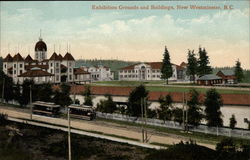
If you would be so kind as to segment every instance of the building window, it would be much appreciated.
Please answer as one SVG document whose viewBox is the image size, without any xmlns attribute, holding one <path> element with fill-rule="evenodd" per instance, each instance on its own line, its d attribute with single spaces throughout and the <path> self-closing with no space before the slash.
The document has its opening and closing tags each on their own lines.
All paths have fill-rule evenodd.
<svg viewBox="0 0 250 160">
<path fill-rule="evenodd" d="M 72 80 L 72 75 L 69 75 L 69 79 Z"/>
<path fill-rule="evenodd" d="M 120 78 L 123 78 L 123 75 L 120 75 Z"/>
<path fill-rule="evenodd" d="M 16 64 L 14 64 L 14 68 L 16 68 Z"/>
<path fill-rule="evenodd" d="M 4 68 L 7 68 L 7 65 L 5 63 Z"/>
<path fill-rule="evenodd" d="M 53 73 L 53 70 L 51 68 L 50 72 Z"/>
<path fill-rule="evenodd" d="M 72 71 L 71 67 L 69 70 L 70 74 Z"/>
<path fill-rule="evenodd" d="M 57 73 L 59 73 L 59 69 L 57 67 L 56 72 Z"/>
<path fill-rule="evenodd" d="M 20 70 L 20 74 L 22 74 L 22 70 Z"/>
<path fill-rule="evenodd" d="M 59 63 L 56 63 L 56 67 L 59 67 Z"/>
<path fill-rule="evenodd" d="M 70 68 L 72 64 L 70 61 L 69 64 Z"/>
<path fill-rule="evenodd" d="M 19 68 L 22 68 L 22 64 L 18 65 L 21 67 Z"/>
<path fill-rule="evenodd" d="M 16 70 L 14 70 L 14 74 L 16 74 Z"/>
<path fill-rule="evenodd" d="M 53 64 L 53 63 L 51 63 L 50 65 L 52 68 Z"/>
</svg>

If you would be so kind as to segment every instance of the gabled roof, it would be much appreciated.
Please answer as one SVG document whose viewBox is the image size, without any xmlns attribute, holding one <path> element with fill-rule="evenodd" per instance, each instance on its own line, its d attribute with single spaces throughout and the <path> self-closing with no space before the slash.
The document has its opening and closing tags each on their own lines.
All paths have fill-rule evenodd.
<svg viewBox="0 0 250 160">
<path fill-rule="evenodd" d="M 28 71 L 18 76 L 19 77 L 42 77 L 49 76 L 53 76 L 53 74 L 49 73 L 46 71 L 41 70 L 41 69 L 38 68 L 34 69 L 36 68 L 33 69 Z"/>
<path fill-rule="evenodd" d="M 13 58 L 13 61 L 16 62 L 20 61 L 24 61 L 23 57 L 19 54 L 21 53 L 17 53 Z"/>
<path fill-rule="evenodd" d="M 33 60 L 31 56 L 29 54 L 25 59 L 24 61 L 30 63 L 28 62 L 33 62 Z"/>
<path fill-rule="evenodd" d="M 63 59 L 62 55 L 60 53 L 58 56 L 58 60 L 62 61 Z"/>
<path fill-rule="evenodd" d="M 235 74 L 233 70 L 222 70 L 218 71 L 221 72 L 226 76 L 234 76 Z"/>
<path fill-rule="evenodd" d="M 3 62 L 12 62 L 13 61 L 13 57 L 9 54 L 3 59 Z"/>
<path fill-rule="evenodd" d="M 222 79 L 222 78 L 217 76 L 213 74 L 208 74 L 206 75 L 205 75 L 197 79 L 198 80 L 213 80 Z"/>
<path fill-rule="evenodd" d="M 58 56 L 55 51 L 49 59 L 50 60 L 58 60 Z"/>
<path fill-rule="evenodd" d="M 90 73 L 80 68 L 74 68 L 74 74 L 90 74 Z"/>
<path fill-rule="evenodd" d="M 69 60 L 74 61 L 75 60 L 71 54 L 67 52 L 63 58 L 63 60 Z"/>
</svg>

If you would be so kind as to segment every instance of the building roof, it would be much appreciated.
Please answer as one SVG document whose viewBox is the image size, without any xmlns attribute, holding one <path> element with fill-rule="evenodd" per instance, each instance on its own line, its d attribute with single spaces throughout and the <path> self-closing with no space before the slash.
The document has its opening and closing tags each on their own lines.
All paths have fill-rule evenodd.
<svg viewBox="0 0 250 160">
<path fill-rule="evenodd" d="M 33 62 L 34 61 L 30 55 L 27 55 L 27 56 L 24 61 L 28 63 Z"/>
<path fill-rule="evenodd" d="M 213 74 L 209 74 L 202 76 L 196 80 L 212 80 L 221 79 L 221 77 L 219 77 Z"/>
<path fill-rule="evenodd" d="M 19 77 L 42 77 L 49 76 L 53 76 L 53 74 L 49 73 L 46 71 L 44 71 L 39 68 L 34 68 L 18 76 Z"/>
<path fill-rule="evenodd" d="M 59 60 L 59 58 L 57 54 L 56 53 L 55 51 L 49 59 L 50 60 Z"/>
<path fill-rule="evenodd" d="M 9 54 L 3 59 L 3 62 L 12 62 L 13 61 L 13 57 Z"/>
<path fill-rule="evenodd" d="M 75 60 L 71 54 L 67 52 L 63 58 L 63 60 L 69 60 L 74 61 Z"/>
<path fill-rule="evenodd" d="M 218 71 L 221 72 L 226 76 L 234 76 L 235 74 L 233 70 L 222 70 Z"/>
<path fill-rule="evenodd" d="M 147 62 L 144 64 L 150 65 L 152 69 L 161 69 L 162 65 L 162 62 Z M 139 64 L 143 64 L 142 63 L 139 63 L 131 65 L 121 68 L 120 70 L 130 70 L 134 69 L 135 66 Z M 178 69 L 184 69 L 184 68 L 178 65 L 174 64 L 171 65 L 175 65 L 177 68 Z"/>
<path fill-rule="evenodd" d="M 47 65 L 35 64 L 37 65 L 25 65 L 25 69 L 28 70 L 29 70 L 33 68 L 47 69 L 50 67 Z"/>
<path fill-rule="evenodd" d="M 47 51 L 47 47 L 45 42 L 41 41 L 43 40 L 41 39 L 36 43 L 35 47 L 35 51 Z"/>
<path fill-rule="evenodd" d="M 59 53 L 58 58 L 61 62 L 63 60 L 63 56 L 60 54 Z"/>
<path fill-rule="evenodd" d="M 74 68 L 74 74 L 90 74 L 90 73 L 80 68 Z"/>
<path fill-rule="evenodd" d="M 23 57 L 19 54 L 21 53 L 17 53 L 13 58 L 13 61 L 16 62 L 20 61 L 24 61 Z"/>
</svg>

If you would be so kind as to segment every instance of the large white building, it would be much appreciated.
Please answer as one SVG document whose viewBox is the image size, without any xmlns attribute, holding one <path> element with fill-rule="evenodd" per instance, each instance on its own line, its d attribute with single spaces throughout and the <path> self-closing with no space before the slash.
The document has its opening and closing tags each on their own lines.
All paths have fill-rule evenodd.
<svg viewBox="0 0 250 160">
<path fill-rule="evenodd" d="M 25 59 L 18 53 L 13 56 L 13 57 L 9 54 L 4 58 L 3 63 L 3 70 L 5 74 L 13 78 L 14 83 L 22 83 L 26 79 L 33 79 L 35 83 L 44 83 L 48 82 L 53 83 L 69 82 L 86 83 L 91 81 L 90 73 L 80 68 L 75 68 L 75 60 L 73 56 L 68 52 L 63 56 L 54 52 L 48 60 L 47 57 L 47 46 L 40 36 L 39 41 L 35 44 L 35 49 L 34 60 L 29 54 Z"/>
<path fill-rule="evenodd" d="M 107 81 L 114 80 L 114 72 L 112 72 L 110 68 L 106 66 L 100 65 L 96 66 L 90 66 L 92 67 L 82 66 L 81 68 L 90 73 L 91 73 L 91 81 Z"/>
<path fill-rule="evenodd" d="M 162 62 L 149 62 L 145 63 L 140 63 L 128 66 L 120 69 L 119 72 L 119 80 L 128 80 L 133 81 L 146 80 L 144 81 L 153 80 L 161 80 L 161 70 Z M 179 81 L 188 80 L 188 78 L 186 75 L 186 65 L 184 62 L 180 65 L 172 64 L 172 68 L 173 72 L 172 77 L 171 77 L 167 80 L 174 81 Z"/>
</svg>

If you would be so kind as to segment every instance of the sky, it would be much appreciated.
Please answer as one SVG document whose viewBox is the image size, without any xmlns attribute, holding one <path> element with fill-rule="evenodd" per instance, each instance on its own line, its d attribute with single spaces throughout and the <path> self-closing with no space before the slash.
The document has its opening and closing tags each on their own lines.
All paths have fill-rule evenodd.
<svg viewBox="0 0 250 160">
<path fill-rule="evenodd" d="M 210 63 L 213 67 L 234 66 L 235 61 L 239 59 L 244 69 L 250 69 L 250 60 L 249 1 L 205 1 L 201 2 L 193 1 L 145 1 L 137 2 L 133 1 L 129 2 L 119 1 L 115 2 L 99 1 L 77 1 L 71 2 L 67 1 L 23 2 L 4 2 L 0 1 L 0 50 L 1 56 L 5 57 L 9 52 L 12 56 L 19 51 L 23 56 L 30 54 L 34 57 L 34 48 L 39 36 L 41 30 L 42 37 L 48 48 L 48 57 L 50 57 L 54 51 L 63 55 L 67 52 L 67 44 L 69 44 L 71 54 L 77 59 L 114 59 L 134 61 L 153 62 L 162 61 L 164 49 L 166 45 L 169 51 L 172 63 L 179 64 L 183 61 L 187 61 L 187 53 L 189 49 L 193 50 L 197 53 L 199 46 L 206 48 L 210 59 Z M 175 10 L 154 10 L 150 9 L 146 10 L 139 9 L 129 10 L 122 9 L 112 10 L 100 10 L 92 9 L 93 5 L 97 6 L 101 5 L 110 6 L 148 6 L 155 5 L 173 6 Z M 182 6 L 198 5 L 207 6 L 218 6 L 223 9 L 209 9 L 203 10 L 181 9 L 176 9 L 177 5 Z M 229 10 L 224 10 L 224 5 L 232 5 L 233 9 Z"/>
</svg>

